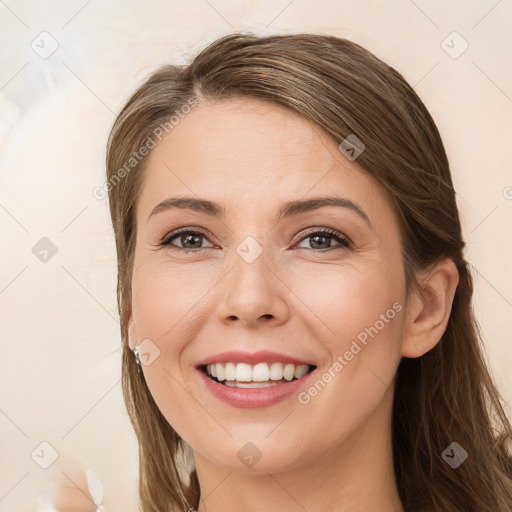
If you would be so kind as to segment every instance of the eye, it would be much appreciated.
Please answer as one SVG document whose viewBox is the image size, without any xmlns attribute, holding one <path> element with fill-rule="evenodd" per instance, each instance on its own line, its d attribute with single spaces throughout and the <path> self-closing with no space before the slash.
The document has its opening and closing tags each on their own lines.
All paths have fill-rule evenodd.
<svg viewBox="0 0 512 512">
<path fill-rule="evenodd" d="M 301 239 L 301 241 L 309 239 L 313 242 L 309 244 L 315 249 L 330 249 L 332 238 L 339 243 L 337 244 L 346 249 L 351 249 L 352 245 L 348 238 L 334 230 L 328 229 L 324 229 L 311 232 Z M 326 243 L 329 245 L 326 247 Z"/>
<path fill-rule="evenodd" d="M 196 231 L 188 229 L 183 229 L 171 233 L 164 238 L 160 244 L 162 246 L 171 246 L 183 250 L 187 253 L 205 249 L 209 249 L 212 247 L 203 247 L 202 242 L 207 239 L 206 234 L 200 231 Z M 353 248 L 352 244 L 348 238 L 335 230 L 328 229 L 324 229 L 311 232 L 302 238 L 301 241 L 311 239 L 311 248 L 324 252 L 322 249 L 328 249 L 332 248 L 332 242 L 333 238 L 341 248 L 348 249 Z M 171 242 L 177 238 L 182 245 L 177 245 Z"/>
<path fill-rule="evenodd" d="M 199 231 L 195 231 L 188 229 L 184 229 L 182 230 L 173 232 L 164 238 L 160 245 L 165 246 L 172 245 L 179 249 L 183 249 L 186 252 L 192 252 L 195 250 L 209 248 L 207 247 L 202 247 L 202 239 L 206 239 L 206 235 Z M 170 242 L 177 238 L 178 238 L 182 246 L 176 246 Z"/>
</svg>

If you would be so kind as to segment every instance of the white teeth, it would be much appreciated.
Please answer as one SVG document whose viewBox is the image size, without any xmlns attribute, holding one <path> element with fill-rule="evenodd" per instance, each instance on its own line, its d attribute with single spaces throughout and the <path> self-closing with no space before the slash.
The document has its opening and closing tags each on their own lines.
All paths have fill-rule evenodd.
<svg viewBox="0 0 512 512">
<path fill-rule="evenodd" d="M 227 363 L 225 366 L 225 373 L 224 375 L 226 380 L 235 380 L 236 372 L 236 366 L 232 363 Z"/>
<path fill-rule="evenodd" d="M 252 370 L 251 365 L 244 363 L 238 363 L 236 366 L 236 374 L 235 379 L 230 379 L 232 380 L 236 380 L 242 382 L 248 382 L 252 381 Z"/>
<path fill-rule="evenodd" d="M 217 363 L 216 366 L 216 378 L 220 381 L 226 380 L 225 379 L 225 367 L 221 363 Z"/>
<path fill-rule="evenodd" d="M 309 370 L 309 365 L 304 365 L 284 364 L 279 362 L 267 363 L 259 363 L 253 366 L 246 363 L 240 363 L 228 362 L 226 363 L 217 363 L 206 366 L 207 374 L 217 378 L 220 381 L 232 382 L 240 382 L 253 383 L 266 382 L 273 385 L 272 381 L 289 381 L 300 378 L 307 374 Z M 252 387 L 248 385 L 244 387 Z"/>
<path fill-rule="evenodd" d="M 264 382 L 269 380 L 269 369 L 267 364 L 265 363 L 260 363 L 255 365 L 252 369 L 252 380 L 256 382 Z"/>
<path fill-rule="evenodd" d="M 278 362 L 273 362 L 270 368 L 270 377 L 268 377 L 272 380 L 281 380 L 283 377 L 283 366 L 282 364 Z"/>
<path fill-rule="evenodd" d="M 309 365 L 298 365 L 295 369 L 294 377 L 298 379 L 301 378 L 307 374 L 309 370 Z"/>
<path fill-rule="evenodd" d="M 283 371 L 283 375 L 286 380 L 290 381 L 294 378 L 295 370 L 295 365 L 291 364 L 286 364 L 284 367 Z"/>
<path fill-rule="evenodd" d="M 258 388 L 269 387 L 279 385 L 279 382 L 274 382 L 270 381 L 266 382 L 240 382 L 236 381 L 224 381 L 224 384 L 229 387 L 246 388 Z"/>
</svg>

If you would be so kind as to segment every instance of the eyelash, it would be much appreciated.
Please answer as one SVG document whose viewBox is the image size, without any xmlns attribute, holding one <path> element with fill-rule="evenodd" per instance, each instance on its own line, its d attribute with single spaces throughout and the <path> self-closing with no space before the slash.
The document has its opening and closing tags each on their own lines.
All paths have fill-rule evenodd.
<svg viewBox="0 0 512 512">
<path fill-rule="evenodd" d="M 186 234 L 198 234 L 203 236 L 207 239 L 207 234 L 199 230 L 192 230 L 185 228 L 184 229 L 178 230 L 168 234 L 164 238 L 160 243 L 159 246 L 166 246 L 171 247 L 174 249 L 185 251 L 185 253 L 195 252 L 212 249 L 212 247 L 206 247 L 194 249 L 188 249 L 171 244 L 170 242 L 179 235 Z M 347 237 L 336 231 L 328 228 L 324 229 L 310 232 L 303 236 L 298 242 L 299 243 L 306 239 L 314 236 L 315 235 L 323 235 L 321 236 L 330 235 L 326 238 L 333 238 L 341 245 L 337 248 L 348 250 L 353 250 L 353 245 Z M 309 249 L 315 252 L 326 252 L 336 248 L 336 247 L 323 250 Z"/>
</svg>

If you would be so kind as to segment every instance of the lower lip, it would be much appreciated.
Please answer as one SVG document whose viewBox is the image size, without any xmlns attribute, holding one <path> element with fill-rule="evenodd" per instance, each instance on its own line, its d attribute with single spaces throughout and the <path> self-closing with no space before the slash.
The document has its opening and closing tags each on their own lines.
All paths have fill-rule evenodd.
<svg viewBox="0 0 512 512">
<path fill-rule="evenodd" d="M 285 383 L 259 388 L 243 388 L 229 387 L 213 380 L 199 369 L 196 369 L 209 391 L 217 398 L 232 406 L 240 408 L 261 408 L 270 406 L 282 401 L 299 392 L 316 369 L 299 379 Z"/>
</svg>

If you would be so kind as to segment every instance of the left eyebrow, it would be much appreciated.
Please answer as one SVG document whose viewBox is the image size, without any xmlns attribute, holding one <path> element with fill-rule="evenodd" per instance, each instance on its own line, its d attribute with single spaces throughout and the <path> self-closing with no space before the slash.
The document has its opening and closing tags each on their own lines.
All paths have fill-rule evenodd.
<svg viewBox="0 0 512 512">
<path fill-rule="evenodd" d="M 277 222 L 284 218 L 315 210 L 324 207 L 332 206 L 336 207 L 347 208 L 353 211 L 365 220 L 371 229 L 374 229 L 367 214 L 366 214 L 362 208 L 352 201 L 348 199 L 335 196 L 323 196 L 305 200 L 297 200 L 284 203 L 280 210 L 277 218 Z"/>
<path fill-rule="evenodd" d="M 368 225 L 372 229 L 374 229 L 367 215 L 362 208 L 352 201 L 348 199 L 335 196 L 323 196 L 305 200 L 300 200 L 288 201 L 282 205 L 277 216 L 276 222 L 288 217 L 294 216 L 324 207 L 332 206 L 350 209 L 361 217 Z M 163 211 L 171 209 L 188 209 L 214 217 L 224 219 L 227 213 L 225 208 L 219 204 L 208 200 L 191 197 L 173 197 L 165 200 L 156 205 L 148 216 L 148 221 L 154 215 Z"/>
</svg>

